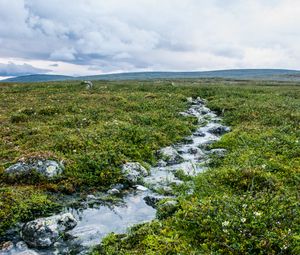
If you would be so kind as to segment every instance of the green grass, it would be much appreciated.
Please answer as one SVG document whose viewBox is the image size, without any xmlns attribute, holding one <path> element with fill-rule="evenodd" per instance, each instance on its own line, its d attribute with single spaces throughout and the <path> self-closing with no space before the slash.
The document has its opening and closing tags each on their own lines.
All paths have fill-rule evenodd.
<svg viewBox="0 0 300 255">
<path fill-rule="evenodd" d="M 88 91 L 78 82 L 62 82 L 62 83 L 14 84 L 0 84 L 0 120 L 1 126 L 0 135 L 1 139 L 0 148 L 0 187 L 5 187 L 0 191 L 3 197 L 9 196 L 7 187 L 16 189 L 16 199 L 22 198 L 21 185 L 33 191 L 37 188 L 42 192 L 57 192 L 70 193 L 84 191 L 91 189 L 104 190 L 112 184 L 123 180 L 119 167 L 126 161 L 137 161 L 150 164 L 155 162 L 155 152 L 161 147 L 177 141 L 189 133 L 194 126 L 195 119 L 180 117 L 178 113 L 187 108 L 186 96 L 187 92 L 184 88 L 174 88 L 169 84 L 160 84 L 131 82 L 117 83 L 95 82 L 95 87 L 92 91 Z M 32 174 L 32 178 L 16 179 L 9 178 L 3 173 L 5 168 L 15 163 L 19 158 L 41 157 L 65 161 L 65 171 L 62 177 L 49 182 Z M 11 206 L 8 202 L 0 206 L 0 210 L 7 216 L 2 219 L 0 225 L 0 230 L 4 229 L 11 223 L 25 218 L 9 213 Z M 47 196 L 50 200 L 54 196 Z"/>
<path fill-rule="evenodd" d="M 200 90 L 195 88 L 198 94 L 209 101 L 208 106 L 223 115 L 224 121 L 232 127 L 233 131 L 225 135 L 214 147 L 226 148 L 229 152 L 224 159 L 215 159 L 210 166 L 210 170 L 194 178 L 195 190 L 191 196 L 182 194 L 179 198 L 179 210 L 169 218 L 135 227 L 127 236 L 109 235 L 93 254 L 300 254 L 300 207 L 299 200 L 300 174 L 300 87 L 271 86 L 266 83 L 260 85 L 250 84 L 223 86 L 208 86 L 202 85 Z"/>
<path fill-rule="evenodd" d="M 225 148 L 229 151 L 224 159 L 214 159 L 209 170 L 193 179 L 195 190 L 192 195 L 185 195 L 183 191 L 179 198 L 179 210 L 169 218 L 135 227 L 124 239 L 116 235 L 109 235 L 93 253 L 108 254 L 296 254 L 300 252 L 299 244 L 300 236 L 299 204 L 300 170 L 300 88 L 298 84 L 262 82 L 225 82 L 218 80 L 188 80 L 175 82 L 175 87 L 169 81 L 133 82 L 95 82 L 95 89 L 89 92 L 77 82 L 26 84 L 0 84 L 0 91 L 0 173 L 8 166 L 20 158 L 40 155 L 65 161 L 66 171 L 62 177 L 49 183 L 41 179 L 35 183 L 24 180 L 9 180 L 1 173 L 1 198 L 0 211 L 0 233 L 12 223 L 45 214 L 54 208 L 53 197 L 48 191 L 68 193 L 90 189 L 104 189 L 113 183 L 123 181 L 119 166 L 125 161 L 137 161 L 151 164 L 155 162 L 155 151 L 159 148 L 173 143 L 191 133 L 196 124 L 194 118 L 182 118 L 178 113 L 188 107 L 185 98 L 189 96 L 199 96 L 208 100 L 208 106 L 222 116 L 226 124 L 230 125 L 233 131 L 223 136 L 222 140 L 213 146 Z M 14 203 L 8 202 L 14 196 Z"/>
</svg>

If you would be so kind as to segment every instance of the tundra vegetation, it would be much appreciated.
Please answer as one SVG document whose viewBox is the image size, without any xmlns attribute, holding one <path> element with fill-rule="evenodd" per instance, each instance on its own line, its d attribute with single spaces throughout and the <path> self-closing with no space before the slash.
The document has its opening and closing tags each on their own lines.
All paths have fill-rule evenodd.
<svg viewBox="0 0 300 255">
<path fill-rule="evenodd" d="M 227 81 L 210 79 L 206 80 L 142 81 L 96 81 L 92 90 L 86 90 L 85 86 L 75 81 L 27 84 L 0 83 L 0 235 L 19 221 L 25 221 L 50 214 L 61 206 L 58 197 L 76 192 L 87 193 L 96 190 L 107 190 L 111 184 L 124 182 L 120 166 L 126 162 L 139 162 L 143 164 L 156 164 L 155 154 L 158 149 L 176 143 L 195 129 L 196 123 L 195 118 L 182 116 L 178 113 L 188 108 L 187 97 L 200 97 L 206 99 L 208 107 L 217 112 L 232 130 L 211 148 L 223 148 L 227 150 L 226 156 L 211 161 L 209 170 L 193 178 L 193 193 L 186 192 L 189 187 L 182 186 L 177 189 L 178 200 L 177 209 L 172 215 L 166 215 L 152 222 L 135 226 L 125 235 L 111 234 L 94 250 L 94 254 L 300 254 L 300 213 L 299 200 L 300 174 L 300 83 L 255 81 Z M 64 162 L 65 168 L 62 175 L 49 181 L 33 171 L 30 176 L 14 178 L 5 174 L 4 170 L 20 159 L 24 161 L 35 158 L 51 159 Z"/>
</svg>

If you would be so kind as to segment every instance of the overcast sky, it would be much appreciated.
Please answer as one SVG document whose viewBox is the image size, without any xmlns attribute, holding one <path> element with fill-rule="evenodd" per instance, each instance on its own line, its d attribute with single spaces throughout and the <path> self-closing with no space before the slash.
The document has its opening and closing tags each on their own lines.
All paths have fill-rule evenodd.
<svg viewBox="0 0 300 255">
<path fill-rule="evenodd" d="M 239 68 L 275 68 L 300 69 L 300 0 L 136 0 L 0 0 L 0 76 L 11 76 L 38 73 L 49 73 L 77 75 L 132 71 L 168 70 L 177 71 L 205 70 Z"/>
</svg>

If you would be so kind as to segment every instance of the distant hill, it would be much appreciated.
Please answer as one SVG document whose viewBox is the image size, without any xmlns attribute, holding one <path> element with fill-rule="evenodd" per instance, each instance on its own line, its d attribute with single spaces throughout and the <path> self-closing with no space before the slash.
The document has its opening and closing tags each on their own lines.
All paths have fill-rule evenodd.
<svg viewBox="0 0 300 255">
<path fill-rule="evenodd" d="M 76 80 L 137 80 L 160 79 L 179 79 L 202 78 L 222 78 L 226 79 L 249 80 L 263 80 L 286 81 L 300 81 L 300 71 L 293 70 L 277 69 L 235 69 L 231 70 L 206 71 L 198 72 L 139 72 L 125 73 L 109 74 L 89 76 L 83 76 L 77 77 L 58 75 L 52 75 L 42 74 L 23 76 L 17 77 L 4 80 L 1 82 L 40 82 L 53 81 Z"/>
<path fill-rule="evenodd" d="M 32 75 L 20 76 L 11 78 L 4 80 L 0 81 L 3 82 L 38 82 L 55 81 L 62 81 L 72 79 L 74 79 L 74 77 L 61 75 L 57 75 L 39 74 L 34 74 L 36 75 Z"/>
</svg>

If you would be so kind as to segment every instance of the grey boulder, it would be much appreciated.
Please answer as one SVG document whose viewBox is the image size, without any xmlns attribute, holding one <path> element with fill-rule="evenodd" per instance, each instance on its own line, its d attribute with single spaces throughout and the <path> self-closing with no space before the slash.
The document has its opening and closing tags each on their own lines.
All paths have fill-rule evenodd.
<svg viewBox="0 0 300 255">
<path fill-rule="evenodd" d="M 142 181 L 143 177 L 144 177 L 148 176 L 148 172 L 145 167 L 143 167 L 140 163 L 136 162 L 128 162 L 123 165 L 121 171 L 125 179 L 131 184 L 136 184 L 141 181 Z"/>
<path fill-rule="evenodd" d="M 9 167 L 5 170 L 5 173 L 11 176 L 26 175 L 31 173 L 29 172 L 35 171 L 43 176 L 47 178 L 52 178 L 61 174 L 62 174 L 64 168 L 63 164 L 53 160 L 49 160 L 37 159 L 39 160 L 34 160 L 30 162 L 19 162 Z"/>
<path fill-rule="evenodd" d="M 86 85 L 86 89 L 92 89 L 93 87 L 93 83 L 90 81 L 85 81 L 81 82 L 82 85 Z"/>
<path fill-rule="evenodd" d="M 52 246 L 64 233 L 72 229 L 77 225 L 77 221 L 71 213 L 64 213 L 66 214 L 51 216 L 53 217 L 41 218 L 37 219 L 29 222 L 24 225 L 21 231 L 21 236 L 25 242 L 29 245 L 33 247 L 40 247 L 40 248 Z"/>
<path fill-rule="evenodd" d="M 107 192 L 107 194 L 112 195 L 120 194 L 120 190 L 119 190 L 115 188 L 111 188 L 113 189 L 109 189 Z"/>
<path fill-rule="evenodd" d="M 169 147 L 162 148 L 162 149 L 158 151 L 158 154 L 159 158 L 160 158 L 168 164 L 166 165 L 171 165 L 183 162 L 184 161 L 182 157 L 179 154 L 173 147 L 169 146 Z"/>
<path fill-rule="evenodd" d="M 229 127 L 218 124 L 215 125 L 208 130 L 208 132 L 209 132 L 216 135 L 221 135 L 225 133 L 230 132 L 231 129 Z"/>
<path fill-rule="evenodd" d="M 202 99 L 199 97 L 197 97 L 194 101 L 193 99 L 193 104 L 199 105 L 204 104 L 206 103 L 204 99 Z"/>
<path fill-rule="evenodd" d="M 227 150 L 225 149 L 221 149 L 221 148 L 219 149 L 213 149 L 209 151 L 209 154 L 214 156 L 222 158 L 223 156 L 224 158 L 227 152 Z"/>
<path fill-rule="evenodd" d="M 157 208 L 157 206 L 158 202 L 162 200 L 162 198 L 153 196 L 145 196 L 144 199 L 145 203 L 149 206 L 150 206 L 155 209 Z"/>
</svg>

